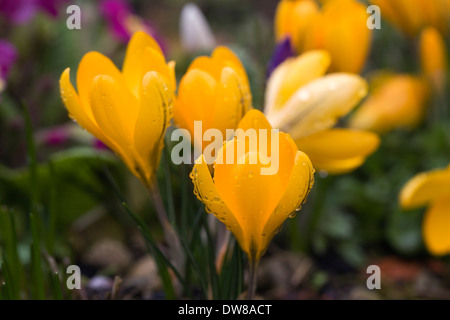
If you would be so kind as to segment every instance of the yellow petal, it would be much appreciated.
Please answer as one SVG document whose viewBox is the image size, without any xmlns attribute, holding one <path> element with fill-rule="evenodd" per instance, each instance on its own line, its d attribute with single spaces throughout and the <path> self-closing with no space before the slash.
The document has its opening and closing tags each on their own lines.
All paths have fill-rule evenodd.
<svg viewBox="0 0 450 320">
<path fill-rule="evenodd" d="M 171 89 L 174 90 L 176 85 L 174 75 L 166 63 L 164 56 L 158 44 L 151 36 L 144 32 L 140 31 L 135 33 L 128 44 L 122 69 L 126 81 L 128 86 L 135 96 L 138 98 L 143 77 L 148 71 L 157 71 L 166 77 Z"/>
<path fill-rule="evenodd" d="M 377 86 L 377 90 L 372 93 L 369 97 L 355 112 L 352 116 L 349 122 L 349 126 L 353 128 L 365 130 L 371 130 L 381 134 L 397 128 L 413 128 L 418 125 L 423 118 L 426 106 L 427 92 L 426 87 L 422 81 L 415 77 L 407 75 L 395 75 L 387 79 L 386 82 Z"/>
<path fill-rule="evenodd" d="M 153 173 L 157 170 L 159 163 L 161 151 L 164 145 L 164 137 L 166 130 L 170 124 L 170 120 L 172 116 L 173 92 L 166 86 L 165 77 L 155 71 L 151 71 L 144 75 L 140 98 L 141 105 L 134 132 L 134 144 L 140 161 L 139 165 L 145 180 L 149 183 L 152 181 Z"/>
<path fill-rule="evenodd" d="M 270 114 L 272 110 L 276 111 L 283 107 L 286 101 L 300 88 L 313 80 L 318 78 L 323 75 L 324 75 L 330 64 L 330 56 L 327 51 L 319 50 L 312 50 L 302 54 L 296 58 L 292 58 L 285 61 L 276 68 L 268 80 L 267 85 L 265 99 L 266 105 L 264 109 L 266 114 Z"/>
<path fill-rule="evenodd" d="M 331 61 L 330 71 L 342 72 L 359 73 L 362 69 L 364 65 L 369 51 L 371 40 L 371 30 L 367 26 L 367 9 L 365 5 L 353 0 L 334 0 L 326 3 L 323 9 L 326 24 L 324 27 L 324 49 L 330 52 L 332 58 Z"/>
<path fill-rule="evenodd" d="M 299 149 L 306 153 L 311 160 L 315 168 L 321 170 L 325 170 L 331 174 L 346 173 L 354 169 L 363 163 L 365 159 L 377 149 L 380 143 L 380 139 L 376 134 L 366 131 L 343 129 L 336 128 L 323 131 L 295 141 Z"/>
<path fill-rule="evenodd" d="M 282 197 L 288 185 L 295 159 L 295 154 L 287 135 L 279 133 L 279 169 L 277 173 L 272 175 L 263 175 L 261 169 L 268 166 L 263 164 L 265 156 L 260 153 L 254 154 L 250 152 L 243 155 L 239 155 L 238 161 L 230 164 L 223 161 L 223 163 L 215 163 L 214 172 L 214 181 L 221 198 L 232 212 L 241 226 L 244 237 L 245 244 L 243 250 L 247 252 L 250 258 L 256 260 L 264 253 L 266 241 L 263 242 L 263 229 L 267 221 Z M 234 139 L 225 144 L 221 151 L 226 153 L 228 149 L 233 148 L 234 155 L 239 151 L 238 143 L 243 140 Z M 253 164 L 251 159 L 258 160 Z"/>
<path fill-rule="evenodd" d="M 420 53 L 422 73 L 426 76 L 436 90 L 441 93 L 444 91 L 448 73 L 448 54 L 444 40 L 438 31 L 432 27 L 428 27 L 422 31 L 420 38 Z"/>
<path fill-rule="evenodd" d="M 70 117 L 74 120 L 83 128 L 96 137 L 104 143 L 117 154 L 120 155 L 123 153 L 121 147 L 114 141 L 104 133 L 102 129 L 98 127 L 96 120 L 94 118 L 90 118 L 88 114 L 84 111 L 87 109 L 81 107 L 81 102 L 77 94 L 70 81 L 70 70 L 68 67 L 62 74 L 60 80 L 60 89 L 61 95 L 63 102 L 69 113 Z"/>
<path fill-rule="evenodd" d="M 334 73 L 325 76 L 313 81 L 296 91 L 281 110 L 268 118 L 272 126 L 290 134 L 294 140 L 316 133 L 329 128 L 335 125 L 339 118 L 350 112 L 367 93 L 367 84 L 364 79 L 354 74 L 338 73 Z"/>
<path fill-rule="evenodd" d="M 194 136 L 194 121 L 202 121 L 202 136 L 204 131 L 212 127 L 212 114 L 211 110 L 215 108 L 215 97 L 217 86 L 217 81 L 209 74 L 203 71 L 197 69 L 193 69 L 186 73 L 181 80 L 179 85 L 177 98 L 174 105 L 174 118 L 175 122 L 179 127 L 187 129 L 193 138 Z M 201 140 L 195 142 L 199 144 L 199 146 L 203 145 L 202 137 L 196 137 Z"/>
<path fill-rule="evenodd" d="M 319 11 L 317 3 L 311 0 L 291 1 L 284 0 L 279 2 L 275 17 L 275 32 L 276 40 L 280 41 L 287 36 L 291 37 L 292 44 L 297 50 L 297 52 L 303 52 L 305 49 L 304 44 L 306 36 L 310 28 L 310 25 L 317 15 Z"/>
<path fill-rule="evenodd" d="M 301 208 L 301 206 L 306 200 L 306 198 L 314 184 L 314 171 L 312 163 L 306 154 L 300 151 L 297 151 L 295 161 L 286 191 L 264 227 L 263 232 L 262 247 L 267 247 L 269 243 L 277 231 L 288 217 L 294 217 Z"/>
<path fill-rule="evenodd" d="M 106 75 L 112 77 L 121 89 L 121 90 L 125 90 L 126 86 L 125 81 L 121 73 L 110 59 L 100 53 L 93 51 L 85 54 L 80 62 L 77 72 L 77 87 L 81 104 L 84 109 L 84 111 L 91 119 L 93 116 L 92 110 L 90 104 L 90 94 L 94 78 L 99 75 Z"/>
<path fill-rule="evenodd" d="M 234 215 L 220 197 L 220 195 L 217 190 L 210 173 L 209 168 L 203 155 L 201 155 L 196 161 L 193 169 L 190 175 L 194 185 L 194 192 L 198 199 L 204 203 L 207 212 L 212 214 L 223 223 L 224 223 L 236 238 L 243 249 L 245 246 L 244 236 L 240 224 Z"/>
<path fill-rule="evenodd" d="M 228 48 L 224 46 L 219 46 L 212 52 L 212 59 L 221 62 L 224 66 L 228 66 L 234 69 L 242 80 L 242 94 L 244 98 L 244 104 L 247 111 L 252 107 L 252 98 L 250 89 L 249 80 L 245 69 L 242 63 L 237 55 L 232 51 Z"/>
<path fill-rule="evenodd" d="M 448 168 L 435 170 L 418 174 L 406 183 L 403 187 L 400 194 L 400 205 L 405 209 L 411 209 L 423 206 L 430 202 L 432 202 L 441 197 L 450 194 L 450 167 L 446 167 Z"/>
<path fill-rule="evenodd" d="M 450 193 L 448 195 L 438 199 L 432 203 L 430 207 L 425 213 L 423 225 L 423 235 L 426 246 L 431 253 L 435 255 L 445 255 L 450 253 Z"/>
<path fill-rule="evenodd" d="M 120 156 L 134 174 L 136 175 L 134 155 L 132 148 L 134 137 L 134 128 L 136 120 L 136 116 L 135 112 L 128 112 L 127 106 L 131 111 L 137 105 L 137 101 L 132 100 L 134 97 L 128 92 L 129 96 L 123 93 L 122 88 L 115 81 L 112 77 L 105 75 L 100 75 L 94 78 L 92 85 L 90 102 L 92 106 L 92 110 L 97 123 L 107 137 L 119 146 Z"/>
<path fill-rule="evenodd" d="M 241 80 L 235 70 L 229 67 L 226 67 L 222 69 L 221 75 L 219 80 L 220 82 L 217 88 L 216 97 L 215 108 L 211 108 L 208 112 L 211 112 L 212 116 L 212 127 L 221 130 L 223 137 L 226 138 L 226 129 L 235 129 L 245 114 L 246 112 L 246 107 L 244 104 L 242 92 L 240 88 L 242 84 Z"/>
</svg>

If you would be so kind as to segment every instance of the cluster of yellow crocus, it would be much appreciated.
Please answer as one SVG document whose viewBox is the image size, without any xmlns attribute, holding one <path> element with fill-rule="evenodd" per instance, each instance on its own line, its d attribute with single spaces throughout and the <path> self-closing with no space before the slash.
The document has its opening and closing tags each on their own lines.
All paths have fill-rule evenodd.
<svg viewBox="0 0 450 320">
<path fill-rule="evenodd" d="M 425 244 L 430 252 L 435 255 L 444 255 L 450 253 L 450 166 L 443 169 L 437 169 L 432 171 L 421 173 L 417 175 L 407 182 L 401 191 L 399 199 L 403 209 L 412 209 L 427 206 L 429 206 L 424 216 L 423 227 L 422 231 Z"/>
<path fill-rule="evenodd" d="M 296 57 L 288 59 L 278 66 L 271 75 L 267 82 L 264 112 L 272 126 L 289 133 L 299 148 L 308 155 L 316 169 L 326 171 L 331 174 L 337 174 L 346 173 L 360 166 L 379 146 L 379 139 L 377 135 L 369 131 L 343 128 L 335 128 L 338 120 L 350 113 L 367 94 L 367 82 L 358 75 L 350 73 L 337 73 L 325 74 L 332 62 L 329 53 L 323 50 L 311 50 Z"/>
<path fill-rule="evenodd" d="M 215 161 L 212 174 L 203 155 L 198 158 L 192 172 L 191 177 L 195 187 L 195 192 L 199 199 L 204 202 L 208 212 L 213 213 L 234 235 L 242 249 L 252 262 L 257 262 L 264 253 L 273 237 L 287 218 L 298 210 L 314 184 L 314 169 L 307 155 L 299 150 L 288 134 L 279 132 L 266 141 L 269 145 L 273 139 L 278 139 L 279 144 L 278 170 L 274 175 L 261 175 L 261 168 L 270 166 L 270 162 L 276 160 L 260 150 L 260 130 L 272 131 L 272 127 L 260 111 L 253 109 L 246 114 L 237 127 L 245 132 L 249 129 L 254 129 L 257 133 L 256 139 L 249 139 L 244 136 L 237 136 L 225 143 L 218 153 L 217 159 L 225 159 L 230 151 L 235 161 Z M 245 148 L 238 148 L 240 142 L 245 144 Z M 269 146 L 265 150 L 271 150 Z"/>
<path fill-rule="evenodd" d="M 239 58 L 227 47 L 219 46 L 213 52 L 211 57 L 203 56 L 197 57 L 190 65 L 187 71 L 180 80 L 178 91 L 177 100 L 174 106 L 174 120 L 176 125 L 189 131 L 191 137 L 196 137 L 202 140 L 191 142 L 202 152 L 206 145 L 202 138 L 205 131 L 212 128 L 219 129 L 226 138 L 226 129 L 235 129 L 242 118 L 252 106 L 252 99 L 247 74 Z M 194 121 L 202 121 L 202 136 L 194 135 Z"/>
<path fill-rule="evenodd" d="M 325 49 L 331 54 L 332 60 L 330 70 L 359 73 L 364 66 L 371 44 L 371 29 L 367 28 L 367 8 L 361 3 L 355 0 L 341 0 L 325 1 L 321 8 L 315 0 L 281 0 L 277 7 L 275 18 L 275 35 L 277 41 L 281 41 L 286 37 L 290 37 L 292 45 L 296 50 L 298 54 L 314 49 Z"/>
<path fill-rule="evenodd" d="M 161 151 L 164 144 L 164 137 L 166 130 L 170 124 L 176 84 L 174 70 L 174 62 L 166 63 L 165 57 L 156 41 L 144 32 L 137 32 L 133 36 L 128 45 L 121 72 L 110 59 L 98 52 L 90 52 L 84 55 L 78 67 L 76 81 L 78 94 L 70 82 L 70 68 L 64 71 L 60 79 L 60 88 L 62 99 L 72 119 L 85 129 L 104 143 L 121 158 L 133 174 L 141 180 L 146 186 L 151 187 L 154 182 L 154 175 L 159 163 Z"/>
</svg>

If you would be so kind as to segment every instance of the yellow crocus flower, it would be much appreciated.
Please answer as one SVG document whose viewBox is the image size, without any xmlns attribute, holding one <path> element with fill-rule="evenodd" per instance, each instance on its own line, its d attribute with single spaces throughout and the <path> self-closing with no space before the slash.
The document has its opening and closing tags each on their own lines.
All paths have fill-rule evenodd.
<svg viewBox="0 0 450 320">
<path fill-rule="evenodd" d="M 367 26 L 367 14 L 365 6 L 356 0 L 335 0 L 325 2 L 320 9 L 313 0 L 281 0 L 278 5 L 275 18 L 275 34 L 277 42 L 289 35 L 293 46 L 299 54 L 309 50 L 318 49 L 325 49 L 331 54 L 332 60 L 330 70 L 344 72 L 359 73 L 363 68 L 370 49 L 371 39 L 371 31 Z"/>
<path fill-rule="evenodd" d="M 293 1 L 283 0 L 278 3 L 276 10 L 274 24 L 276 41 L 280 42 L 287 36 L 291 37 L 291 42 L 294 48 L 299 52 L 303 52 L 305 46 L 306 36 L 312 22 L 316 18 L 320 11 L 318 4 L 313 0 L 299 0 Z"/>
<path fill-rule="evenodd" d="M 110 59 L 98 52 L 93 51 L 84 55 L 78 67 L 76 79 L 78 94 L 70 81 L 70 68 L 65 69 L 60 78 L 60 88 L 61 96 L 71 118 L 90 133 L 95 136 L 115 152 L 124 162 L 133 174 L 141 180 L 148 187 L 153 184 L 154 174 L 159 164 L 161 151 L 163 147 L 165 131 L 170 124 L 175 87 L 174 62 L 166 63 L 165 57 L 156 41 L 150 36 L 143 32 L 137 32 L 130 38 L 121 72 Z"/>
<path fill-rule="evenodd" d="M 174 122 L 179 127 L 188 130 L 191 136 L 202 140 L 203 133 L 208 129 L 219 129 L 225 138 L 227 129 L 234 129 L 245 114 L 252 106 L 252 101 L 247 74 L 240 60 L 231 50 L 224 46 L 219 46 L 213 52 L 211 57 L 205 56 L 197 57 L 190 65 L 187 71 L 183 76 L 179 84 L 176 102 L 174 106 Z M 202 136 L 194 135 L 194 121 L 202 121 Z M 202 151 L 207 144 L 202 141 L 191 141 Z"/>
<path fill-rule="evenodd" d="M 372 89 L 372 92 L 368 98 L 356 111 L 352 116 L 349 122 L 350 127 L 363 130 L 370 130 L 381 134 L 386 133 L 397 128 L 411 129 L 416 127 L 424 117 L 428 92 L 426 84 L 418 77 L 407 74 L 403 74 L 385 75 L 381 74 L 374 77 Z"/>
<path fill-rule="evenodd" d="M 420 51 L 421 71 L 425 78 L 429 81 L 432 88 L 441 94 L 444 92 L 447 81 L 448 73 L 448 54 L 444 39 L 436 29 L 432 27 L 427 27 L 421 32 L 420 39 Z"/>
<path fill-rule="evenodd" d="M 418 208 L 429 205 L 426 211 L 423 222 L 422 231 L 425 244 L 428 250 L 435 255 L 444 255 L 450 253 L 450 165 L 447 168 L 434 170 L 418 174 L 406 183 L 401 190 L 399 197 L 400 205 L 405 210 Z"/>
<path fill-rule="evenodd" d="M 330 55 L 324 50 L 311 50 L 297 57 L 286 60 L 275 69 L 268 80 L 265 96 L 265 103 L 264 112 L 272 126 L 288 133 L 300 149 L 308 155 L 316 169 L 326 170 L 329 174 L 339 174 L 346 173 L 360 166 L 379 146 L 379 137 L 374 133 L 362 130 L 339 128 L 335 127 L 339 119 L 347 115 L 367 93 L 367 84 L 365 80 L 356 74 L 346 73 L 333 73 L 324 75 L 331 62 Z"/>
<path fill-rule="evenodd" d="M 270 242 L 285 220 L 299 209 L 312 187 L 314 179 L 314 169 L 307 155 L 299 150 L 288 134 L 277 131 L 271 139 L 278 139 L 279 145 L 278 170 L 275 174 L 267 175 L 261 174 L 261 168 L 268 167 L 267 162 L 275 160 L 261 151 L 261 145 L 254 149 L 250 145 L 258 142 L 238 135 L 233 139 L 225 143 L 218 153 L 211 173 L 203 154 L 197 159 L 191 175 L 196 195 L 205 204 L 207 212 L 212 213 L 233 233 L 243 251 L 247 254 L 250 261 L 257 262 L 265 252 Z M 243 130 L 254 129 L 257 133 L 257 140 L 261 139 L 260 130 L 266 130 L 270 133 L 272 128 L 263 114 L 256 109 L 252 109 L 244 117 L 237 128 Z M 230 151 L 234 157 L 234 161 L 217 161 L 226 157 Z M 237 146 L 245 139 L 245 151 Z M 251 158 L 258 160 L 252 162 Z"/>
<path fill-rule="evenodd" d="M 423 27 L 432 26 L 444 34 L 448 34 L 450 17 L 450 1 L 446 0 L 370 0 L 371 3 L 380 7 L 381 14 L 387 21 L 407 35 L 413 37 L 419 33 Z"/>
</svg>

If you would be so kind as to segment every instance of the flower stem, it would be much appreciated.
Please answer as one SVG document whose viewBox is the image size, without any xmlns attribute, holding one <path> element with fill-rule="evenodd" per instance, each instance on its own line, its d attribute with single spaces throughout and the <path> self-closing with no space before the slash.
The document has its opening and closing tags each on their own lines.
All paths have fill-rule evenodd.
<svg viewBox="0 0 450 320">
<path fill-rule="evenodd" d="M 157 217 L 162 227 L 164 234 L 165 240 L 168 246 L 170 255 L 169 258 L 177 269 L 178 272 L 182 272 L 185 260 L 180 241 L 179 237 L 170 223 L 163 203 L 157 182 L 154 182 L 148 189 L 149 193 L 156 212 Z"/>
<path fill-rule="evenodd" d="M 259 258 L 258 260 L 250 259 L 249 262 L 249 279 L 247 297 L 248 300 L 253 300 L 255 296 L 257 284 L 257 275 L 259 264 Z"/>
</svg>

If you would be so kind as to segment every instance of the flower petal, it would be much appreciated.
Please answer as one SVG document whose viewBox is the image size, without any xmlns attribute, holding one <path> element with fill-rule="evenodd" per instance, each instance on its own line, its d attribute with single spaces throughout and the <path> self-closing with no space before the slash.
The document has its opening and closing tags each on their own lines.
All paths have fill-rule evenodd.
<svg viewBox="0 0 450 320">
<path fill-rule="evenodd" d="M 99 75 L 94 78 L 91 91 L 91 97 L 90 102 L 94 116 L 98 125 L 109 139 L 115 142 L 119 149 L 119 154 L 132 172 L 136 174 L 134 159 L 134 153 L 131 148 L 133 144 L 134 139 L 133 135 L 136 118 L 132 118 L 131 115 L 124 106 L 128 106 L 134 103 L 130 98 L 123 94 L 123 90 L 113 78 L 107 75 Z"/>
<path fill-rule="evenodd" d="M 265 114 L 270 114 L 271 111 L 275 112 L 282 108 L 284 105 L 295 92 L 303 86 L 312 81 L 324 75 L 330 64 L 330 56 L 326 51 L 320 50 L 312 50 L 301 55 L 296 58 L 292 58 L 285 61 L 275 70 L 273 74 L 268 80 L 265 97 L 266 105 L 264 109 Z"/>
<path fill-rule="evenodd" d="M 81 104 L 88 116 L 92 119 L 93 115 L 90 103 L 90 98 L 91 90 L 94 78 L 99 75 L 107 75 L 113 78 L 119 87 L 123 91 L 126 86 L 123 76 L 114 64 L 109 58 L 98 52 L 93 51 L 85 54 L 80 62 L 77 72 L 77 87 Z"/>
<path fill-rule="evenodd" d="M 416 77 L 405 74 L 397 74 L 386 78 L 383 83 L 377 85 L 377 87 L 368 98 L 355 112 L 351 117 L 349 122 L 349 126 L 356 129 L 369 130 L 382 134 L 397 128 L 407 129 L 416 127 L 423 118 L 425 110 L 427 95 L 428 95 L 426 86 L 422 80 Z"/>
<path fill-rule="evenodd" d="M 214 180 L 221 198 L 233 213 L 241 226 L 245 239 L 245 245 L 243 249 L 248 253 L 251 259 L 259 259 L 266 249 L 263 245 L 263 228 L 285 192 L 290 178 L 295 158 L 294 150 L 287 134 L 277 133 L 279 141 L 279 158 L 270 160 L 279 162 L 277 173 L 270 175 L 262 175 L 262 168 L 267 168 L 266 155 L 260 153 L 248 152 L 243 155 L 238 155 L 237 162 L 229 163 L 215 163 L 214 170 Z M 242 139 L 234 139 L 225 144 L 219 153 L 219 157 L 221 152 L 227 153 L 232 148 L 235 155 L 240 151 L 238 143 L 242 143 Z"/>
<path fill-rule="evenodd" d="M 422 73 L 426 76 L 438 93 L 443 93 L 448 75 L 448 55 L 444 39 L 437 30 L 432 27 L 428 27 L 423 30 L 420 36 L 420 56 Z"/>
<path fill-rule="evenodd" d="M 242 82 L 235 70 L 229 67 L 222 68 L 219 86 L 217 88 L 215 108 L 211 110 L 213 122 L 212 127 L 221 130 L 223 137 L 226 137 L 226 129 L 235 129 L 247 111 L 244 102 L 243 92 L 242 92 L 240 87 Z"/>
<path fill-rule="evenodd" d="M 423 235 L 426 246 L 431 253 L 435 255 L 445 255 L 450 253 L 450 193 L 449 195 L 436 199 L 436 201 L 432 203 L 430 207 L 425 214 L 423 224 Z"/>
<path fill-rule="evenodd" d="M 216 99 L 216 95 L 218 84 L 216 80 L 208 73 L 198 69 L 192 69 L 185 74 L 181 80 L 179 86 L 177 99 L 174 105 L 174 118 L 175 122 L 179 127 L 187 129 L 193 137 L 200 140 L 195 142 L 198 146 L 202 146 L 202 150 L 207 144 L 203 145 L 202 137 L 194 137 L 194 121 L 202 121 L 202 136 L 204 131 L 210 128 L 213 128 L 212 117 L 215 107 Z"/>
<path fill-rule="evenodd" d="M 411 209 L 423 206 L 430 202 L 432 202 L 441 197 L 447 194 L 450 194 L 450 166 L 444 169 L 438 169 L 418 174 L 406 183 L 403 187 L 400 194 L 400 205 L 405 209 Z"/>
<path fill-rule="evenodd" d="M 242 80 L 242 88 L 241 88 L 244 98 L 244 104 L 247 111 L 252 107 L 252 98 L 250 89 L 249 80 L 245 69 L 241 61 L 237 55 L 227 47 L 223 46 L 218 46 L 213 52 L 211 57 L 214 60 L 222 62 L 224 66 L 228 66 L 234 69 Z"/>
<path fill-rule="evenodd" d="M 162 51 L 158 44 L 151 36 L 144 32 L 138 31 L 132 37 L 128 45 L 122 69 L 124 77 L 128 86 L 135 96 L 138 97 L 140 92 L 140 87 L 142 84 L 142 80 L 145 74 L 150 71 L 156 71 L 165 76 L 172 90 L 175 90 L 175 78 L 167 64 Z"/>
<path fill-rule="evenodd" d="M 236 218 L 221 198 L 217 190 L 210 173 L 209 168 L 203 155 L 201 155 L 196 161 L 193 169 L 190 175 L 194 185 L 194 193 L 200 201 L 204 203 L 207 212 L 214 214 L 216 218 L 223 222 L 236 238 L 243 249 L 245 245 L 244 237 L 241 226 Z"/>
<path fill-rule="evenodd" d="M 267 247 L 269 243 L 275 234 L 280 228 L 284 221 L 289 217 L 294 217 L 297 211 L 299 211 L 306 198 L 314 184 L 314 169 L 310 160 L 306 154 L 300 151 L 297 151 L 295 162 L 286 191 L 264 227 L 263 232 L 262 247 Z"/>
<path fill-rule="evenodd" d="M 151 182 L 153 173 L 157 170 L 159 163 L 161 151 L 164 145 L 164 136 L 168 127 L 169 127 L 172 114 L 173 92 L 167 86 L 164 76 L 155 71 L 150 71 L 144 77 L 140 97 L 140 101 L 141 105 L 134 132 L 134 142 L 135 148 L 140 157 L 140 164 L 141 170 L 145 176 L 145 181 Z"/>
<path fill-rule="evenodd" d="M 329 128 L 336 124 L 339 118 L 350 112 L 367 93 L 367 84 L 365 80 L 357 75 L 344 73 L 335 73 L 324 76 L 309 83 L 296 91 L 281 110 L 277 113 L 268 117 L 272 126 L 290 134 L 294 140 L 310 135 Z"/>
<path fill-rule="evenodd" d="M 371 41 L 371 30 L 367 26 L 367 7 L 358 1 L 350 0 L 336 0 L 325 3 L 323 9 L 325 25 L 324 30 L 324 49 L 330 52 L 332 59 L 330 71 L 335 72 L 343 72 L 358 73 L 362 70 L 369 52 Z"/>
<path fill-rule="evenodd" d="M 299 149 L 306 153 L 310 158 L 316 169 L 325 170 L 335 174 L 337 170 L 343 173 L 356 168 L 371 154 L 377 149 L 380 143 L 379 137 L 375 134 L 371 132 L 347 129 L 341 129 L 335 128 L 316 133 L 307 137 L 298 139 L 295 141 Z"/>
</svg>

